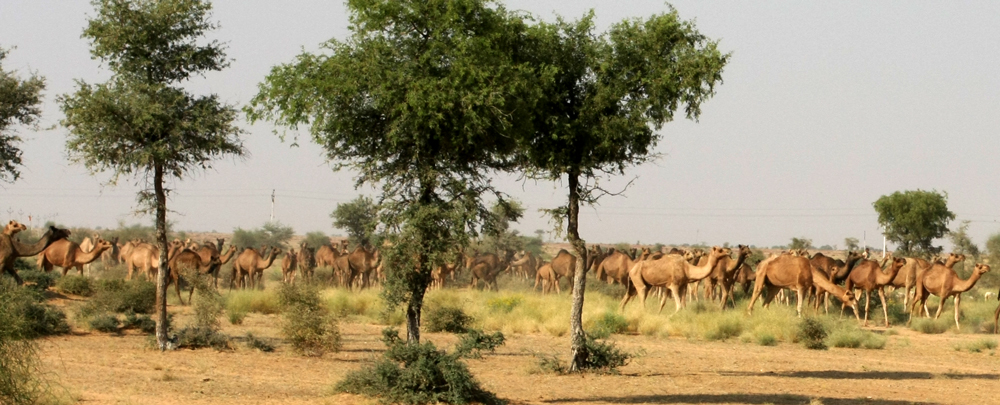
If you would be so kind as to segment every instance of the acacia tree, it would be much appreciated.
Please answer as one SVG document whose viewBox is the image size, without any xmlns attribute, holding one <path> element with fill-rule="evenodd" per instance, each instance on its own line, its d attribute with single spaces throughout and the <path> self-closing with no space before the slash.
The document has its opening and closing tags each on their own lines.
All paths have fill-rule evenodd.
<svg viewBox="0 0 1000 405">
<path fill-rule="evenodd" d="M 792 250 L 810 249 L 814 247 L 812 243 L 812 240 L 804 237 L 800 238 L 792 237 L 789 245 L 789 249 Z"/>
<path fill-rule="evenodd" d="M 69 130 L 67 149 L 71 160 L 88 168 L 92 173 L 111 172 L 110 184 L 116 184 L 123 177 L 134 178 L 146 187 L 137 195 L 141 211 L 155 211 L 156 240 L 160 250 L 157 283 L 157 344 L 162 351 L 167 347 L 166 287 L 167 263 L 166 180 L 180 180 L 193 171 L 210 168 L 213 160 L 226 155 L 242 156 L 246 153 L 239 136 L 244 132 L 234 125 L 238 109 L 219 101 L 217 95 L 195 96 L 188 93 L 179 85 L 193 76 L 224 69 L 228 64 L 222 44 L 217 41 L 198 43 L 204 34 L 218 27 L 210 21 L 211 3 L 205 0 L 93 0 L 97 14 L 89 20 L 82 36 L 92 41 L 91 54 L 111 69 L 113 76 L 105 83 L 93 84 L 77 81 L 77 92 L 58 98 L 66 118 L 61 123 Z"/>
<path fill-rule="evenodd" d="M 850 251 L 854 251 L 859 249 L 859 241 L 857 238 L 853 237 L 848 237 L 844 239 L 845 247 L 846 245 L 846 250 Z"/>
<path fill-rule="evenodd" d="M 346 230 L 349 236 L 349 240 L 355 244 L 367 247 L 371 245 L 371 240 L 376 230 L 378 223 L 378 207 L 371 198 L 364 196 L 360 196 L 349 202 L 337 205 L 336 209 L 329 216 L 334 220 L 333 225 L 338 228 Z"/>
<path fill-rule="evenodd" d="M 947 226 L 949 221 L 953 220 L 956 216 L 947 208 L 947 193 L 942 194 L 935 191 L 924 191 L 919 189 L 915 191 L 895 192 L 890 195 L 882 196 L 872 204 L 878 215 L 878 222 L 883 229 L 887 240 L 896 243 L 901 254 L 929 256 L 941 250 L 932 245 L 933 240 L 944 236 L 949 230 Z"/>
<path fill-rule="evenodd" d="M 15 124 L 28 125 L 35 125 L 40 115 L 41 93 L 45 86 L 43 77 L 33 74 L 26 79 L 19 78 L 14 71 L 7 71 L 3 69 L 2 63 L 7 55 L 7 50 L 0 48 L 0 181 L 9 182 L 16 181 L 20 175 L 18 167 L 22 165 L 22 152 L 18 147 L 21 139 L 12 128 Z"/>
<path fill-rule="evenodd" d="M 595 35 L 592 12 L 575 22 L 560 20 L 553 24 L 540 23 L 533 31 L 532 54 L 537 65 L 547 67 L 552 73 L 551 79 L 542 81 L 544 98 L 537 105 L 532 136 L 522 139 L 521 149 L 524 167 L 535 178 L 566 181 L 568 186 L 567 204 L 550 211 L 559 223 L 566 221 L 566 234 L 579 258 L 575 274 L 571 319 L 572 359 L 570 369 L 577 370 L 586 367 L 587 354 L 582 323 L 587 254 L 585 242 L 580 238 L 578 216 L 580 204 L 594 204 L 604 192 L 595 181 L 606 175 L 624 174 L 626 168 L 643 163 L 655 157 L 653 150 L 660 136 L 657 132 L 664 124 L 673 120 L 675 112 L 683 107 L 688 118 L 695 119 L 699 116 L 701 103 L 714 94 L 714 86 L 721 81 L 721 72 L 729 57 L 717 50 L 717 44 L 699 33 L 692 22 L 683 21 L 672 8 L 668 13 L 655 15 L 645 20 L 627 20 L 613 25 L 606 34 Z"/>
<path fill-rule="evenodd" d="M 367 183 L 379 188 L 379 217 L 389 238 L 383 257 L 388 278 L 382 294 L 390 305 L 406 304 L 408 342 L 419 342 L 420 311 L 433 266 L 442 263 L 455 245 L 464 245 L 480 224 L 494 220 L 481 195 L 492 194 L 505 206 L 504 196 L 494 190 L 488 176 L 493 170 L 510 169 L 515 136 L 531 123 L 523 117 L 538 94 L 530 67 L 524 63 L 520 40 L 527 28 L 520 18 L 488 0 L 347 0 L 351 35 L 347 40 L 329 40 L 320 54 L 302 53 L 291 63 L 273 68 L 247 110 L 250 121 L 267 120 L 291 128 L 309 126 L 313 140 L 324 148 L 335 169 L 350 167 L 358 172 L 357 186 Z"/>
</svg>

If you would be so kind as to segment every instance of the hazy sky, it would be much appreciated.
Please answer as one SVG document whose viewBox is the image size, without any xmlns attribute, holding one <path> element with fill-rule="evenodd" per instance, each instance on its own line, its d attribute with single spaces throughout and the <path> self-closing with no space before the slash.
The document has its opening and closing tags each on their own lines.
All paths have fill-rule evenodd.
<svg viewBox="0 0 1000 405">
<path fill-rule="evenodd" d="M 843 245 L 844 237 L 866 237 L 869 245 L 882 245 L 872 201 L 898 190 L 931 189 L 948 192 L 950 208 L 960 220 L 971 220 L 972 239 L 981 246 L 989 235 L 1000 230 L 1000 192 L 994 184 L 995 158 L 1000 155 L 1000 23 L 1000 2 L 800 2 L 680 1 L 672 3 L 684 19 L 695 19 L 701 33 L 721 41 L 721 50 L 733 53 L 715 97 L 704 104 L 700 122 L 678 121 L 665 125 L 658 150 L 664 158 L 611 180 L 611 189 L 639 176 L 624 197 L 605 198 L 600 206 L 581 210 L 581 234 L 589 242 L 786 244 L 791 237 L 809 237 L 817 244 Z M 21 129 L 25 165 L 18 183 L 0 186 L 0 218 L 51 220 L 70 226 L 114 227 L 118 223 L 152 222 L 132 216 L 137 188 L 133 182 L 104 187 L 108 174 L 93 175 L 66 159 L 65 129 L 55 126 L 62 117 L 54 98 L 74 90 L 74 81 L 103 82 L 109 75 L 89 54 L 89 44 L 79 36 L 93 7 L 86 1 L 4 0 L 0 2 L 0 46 L 13 49 L 3 67 L 23 73 L 36 72 L 47 79 L 42 130 Z M 337 204 L 374 191 L 353 189 L 353 172 L 333 172 L 317 146 L 304 139 L 296 149 L 274 137 L 271 125 L 245 125 L 248 159 L 217 161 L 214 169 L 173 184 L 170 219 L 183 230 L 228 232 L 237 227 L 254 228 L 269 220 L 272 190 L 276 190 L 275 218 L 303 233 L 316 230 L 336 235 L 328 215 Z M 270 68 L 331 38 L 347 38 L 347 15 L 342 2 L 295 0 L 267 1 L 215 1 L 214 18 L 223 26 L 211 36 L 227 42 L 232 68 L 191 82 L 187 87 L 197 93 L 216 92 L 229 103 L 246 104 Z M 504 3 L 550 21 L 557 15 L 575 19 L 594 8 L 600 32 L 616 21 L 666 11 L 663 1 L 580 1 L 518 0 Z M 512 177 L 498 179 L 502 188 L 528 206 L 528 215 L 516 227 L 525 233 L 552 228 L 535 210 L 558 205 L 565 200 L 564 184 L 521 182 Z"/>
</svg>

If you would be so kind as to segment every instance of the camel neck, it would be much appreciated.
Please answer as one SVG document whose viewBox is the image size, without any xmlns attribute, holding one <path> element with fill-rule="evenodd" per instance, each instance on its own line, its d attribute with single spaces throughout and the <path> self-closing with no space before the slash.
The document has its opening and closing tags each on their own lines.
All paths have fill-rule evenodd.
<svg viewBox="0 0 1000 405">
<path fill-rule="evenodd" d="M 976 283 L 981 277 L 983 273 L 975 269 L 970 277 L 966 280 L 962 280 L 954 286 L 954 292 L 965 292 L 970 290 Z"/>
</svg>

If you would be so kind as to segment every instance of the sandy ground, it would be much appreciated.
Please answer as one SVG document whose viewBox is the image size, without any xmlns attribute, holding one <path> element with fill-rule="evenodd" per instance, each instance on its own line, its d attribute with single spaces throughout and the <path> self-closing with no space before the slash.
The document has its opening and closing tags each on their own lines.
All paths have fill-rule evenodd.
<svg viewBox="0 0 1000 405">
<path fill-rule="evenodd" d="M 712 342 L 616 335 L 615 340 L 626 349 L 646 353 L 621 370 L 621 375 L 553 375 L 537 373 L 535 353 L 568 355 L 568 338 L 537 334 L 508 335 L 508 344 L 483 360 L 468 360 L 471 369 L 486 388 L 514 404 L 575 403 L 778 404 L 990 404 L 1000 386 L 1000 363 L 992 352 L 955 351 L 954 346 L 982 339 L 984 335 L 924 335 L 896 326 L 884 350 L 844 349 L 813 351 L 791 343 L 768 347 L 736 341 Z M 42 339 L 41 354 L 44 368 L 61 396 L 84 403 L 145 404 L 299 404 L 363 404 L 377 401 L 350 395 L 333 393 L 332 386 L 349 371 L 357 369 L 380 353 L 383 346 L 378 340 L 383 325 L 341 324 L 344 341 L 343 351 L 320 358 L 301 357 L 291 352 L 278 336 L 278 316 L 250 314 L 242 326 L 225 325 L 224 332 L 240 338 L 250 331 L 276 345 L 276 353 L 262 353 L 237 342 L 233 351 L 185 350 L 163 353 L 151 349 L 148 337 L 130 333 L 122 336 L 78 331 L 71 335 Z M 441 346 L 449 346 L 457 340 L 453 335 L 428 333 L 423 336 Z"/>
</svg>

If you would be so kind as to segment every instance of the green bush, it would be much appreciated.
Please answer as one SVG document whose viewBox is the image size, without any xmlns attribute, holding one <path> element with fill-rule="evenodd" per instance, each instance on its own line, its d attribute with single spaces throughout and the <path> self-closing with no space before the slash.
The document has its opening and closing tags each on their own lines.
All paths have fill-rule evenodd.
<svg viewBox="0 0 1000 405">
<path fill-rule="evenodd" d="M 198 274 L 194 272 L 189 272 L 184 276 L 192 285 L 195 291 L 193 299 L 194 315 L 194 324 L 187 326 L 177 332 L 177 347 L 194 349 L 208 347 L 220 350 L 232 349 L 229 336 L 220 332 L 221 326 L 219 318 L 226 304 L 218 291 L 211 287 L 208 281 L 208 276 Z"/>
<path fill-rule="evenodd" d="M 568 370 L 568 368 L 558 355 L 552 354 L 547 355 L 546 354 L 536 355 L 538 360 L 537 365 L 540 372 L 548 374 L 565 374 Z"/>
<path fill-rule="evenodd" d="M 951 320 L 946 319 L 916 318 L 911 321 L 910 329 L 926 334 L 940 334 L 950 330 L 953 324 Z"/>
<path fill-rule="evenodd" d="M 263 352 L 274 352 L 274 346 L 262 339 L 256 337 L 252 333 L 248 332 L 246 335 L 246 343 L 248 348 L 253 349 L 259 350 Z"/>
<path fill-rule="evenodd" d="M 279 289 L 279 300 L 285 309 L 282 315 L 282 333 L 297 353 L 309 356 L 320 356 L 329 351 L 338 351 L 341 346 L 341 339 L 336 318 L 330 314 L 328 309 L 321 304 L 317 288 L 313 286 L 295 286 L 283 283 Z"/>
<path fill-rule="evenodd" d="M 138 315 L 133 312 L 127 312 L 122 323 L 122 329 L 137 329 L 147 334 L 151 334 L 155 333 L 156 322 L 148 315 Z"/>
<path fill-rule="evenodd" d="M 817 350 L 825 350 L 827 347 L 824 341 L 828 334 L 826 328 L 820 320 L 812 317 L 807 317 L 802 319 L 798 326 L 797 339 L 804 344 L 805 348 Z"/>
<path fill-rule="evenodd" d="M 230 338 L 214 329 L 200 326 L 187 326 L 177 331 L 177 347 L 193 349 L 210 347 L 219 350 L 233 349 L 230 343 Z"/>
<path fill-rule="evenodd" d="M 618 368 L 627 365 L 634 355 L 618 348 L 613 342 L 601 341 L 595 339 L 587 335 L 585 342 L 585 347 L 587 352 L 587 356 L 583 363 L 579 365 L 581 370 L 588 371 L 593 371 L 605 373 L 617 373 Z"/>
<path fill-rule="evenodd" d="M 510 296 L 498 297 L 490 299 L 486 303 L 488 308 L 495 313 L 509 313 L 522 303 L 523 299 L 520 295 L 511 295 Z"/>
<path fill-rule="evenodd" d="M 156 292 L 155 283 L 137 280 L 127 281 L 120 279 L 112 279 L 110 280 L 98 280 L 94 287 L 94 293 L 92 297 L 79 311 L 82 316 L 87 317 L 104 312 L 121 313 L 151 314 L 155 307 L 155 298 Z"/>
<path fill-rule="evenodd" d="M 93 294 L 93 284 L 91 279 L 83 276 L 68 275 L 60 278 L 56 283 L 56 287 L 60 290 L 66 293 L 83 296 L 89 296 Z"/>
<path fill-rule="evenodd" d="M 235 325 L 242 325 L 247 313 L 244 311 L 236 310 L 228 311 L 227 313 L 230 324 Z"/>
<path fill-rule="evenodd" d="M 765 346 L 773 346 L 777 345 L 777 339 L 773 334 L 764 332 L 766 333 L 761 333 L 756 336 L 756 341 L 758 345 Z"/>
<path fill-rule="evenodd" d="M 119 330 L 120 322 L 115 314 L 103 313 L 92 317 L 89 323 L 91 329 L 107 333 L 117 333 Z"/>
<path fill-rule="evenodd" d="M 488 335 L 479 330 L 473 329 L 464 334 L 460 339 L 454 351 L 461 357 L 474 358 L 482 358 L 482 351 L 487 351 L 493 354 L 497 347 L 504 345 L 505 341 L 505 337 L 502 333 L 498 331 Z"/>
<path fill-rule="evenodd" d="M 32 266 L 31 270 L 20 270 L 18 274 L 25 283 L 25 285 L 37 291 L 44 291 L 55 284 L 56 278 L 55 274 L 43 272 L 36 269 Z M 14 263 L 19 263 L 24 259 L 19 259 Z"/>
<path fill-rule="evenodd" d="M 17 285 L 12 279 L 0 278 L 0 403 L 22 404 L 35 403 L 43 392 L 44 383 L 39 377 L 41 373 L 37 356 L 37 345 L 31 338 L 36 335 L 31 326 L 34 322 L 24 310 L 24 302 L 34 300 L 36 293 Z"/>
<path fill-rule="evenodd" d="M 463 404 L 473 402 L 491 404 L 500 402 L 493 394 L 484 390 L 471 374 L 465 364 L 461 362 L 458 353 L 447 353 L 437 349 L 431 342 L 417 343 L 408 343 L 401 340 L 394 329 L 388 329 L 383 332 L 383 341 L 388 347 L 381 358 L 372 364 L 351 372 L 335 386 L 337 391 L 363 395 L 379 399 L 385 403 L 426 404 L 440 402 L 452 404 Z"/>
<path fill-rule="evenodd" d="M 739 336 L 743 330 L 742 322 L 738 319 L 733 317 L 725 317 L 709 329 L 705 334 L 705 339 L 710 341 L 719 340 L 724 340 Z"/>
<path fill-rule="evenodd" d="M 16 285 L 13 280 L 4 279 L 0 281 L 0 292 L 9 299 L 8 307 L 4 309 L 10 312 L 15 318 L 21 320 L 22 324 L 16 325 L 17 329 L 25 333 L 25 338 L 35 338 L 43 336 L 55 335 L 68 333 L 70 329 L 63 311 L 53 306 L 46 304 L 42 292 L 33 288 L 25 288 Z"/>
<path fill-rule="evenodd" d="M 628 323 L 624 316 L 616 311 L 608 311 L 595 321 L 591 329 L 587 334 L 597 339 L 606 339 L 612 334 L 617 334 L 626 332 L 628 327 Z"/>
<path fill-rule="evenodd" d="M 969 344 L 965 347 L 969 352 L 978 353 L 987 350 L 994 350 L 997 346 L 997 341 L 994 339 L 987 338 L 983 338 Z"/>
<path fill-rule="evenodd" d="M 432 308 L 423 316 L 423 322 L 429 332 L 439 332 L 443 331 L 453 333 L 464 333 L 468 330 L 474 319 L 466 314 L 461 308 L 444 306 L 446 307 Z"/>
</svg>

